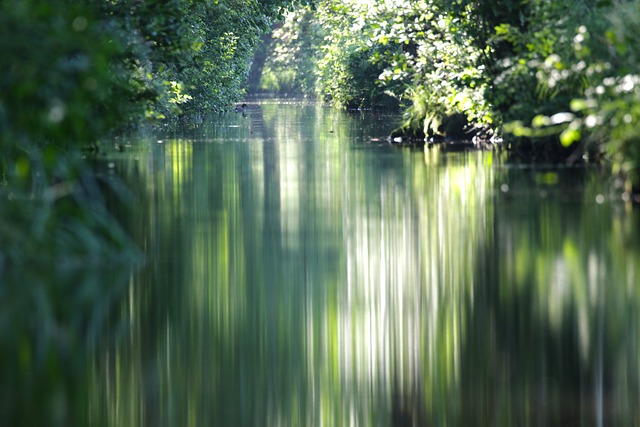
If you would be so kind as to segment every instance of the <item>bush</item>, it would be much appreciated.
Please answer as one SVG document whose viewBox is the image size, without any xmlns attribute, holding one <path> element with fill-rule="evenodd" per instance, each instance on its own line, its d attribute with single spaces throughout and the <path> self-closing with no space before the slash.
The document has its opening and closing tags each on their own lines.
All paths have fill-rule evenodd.
<svg viewBox="0 0 640 427">
<path fill-rule="evenodd" d="M 505 117 L 507 131 L 528 141 L 540 140 L 544 144 L 555 140 L 556 152 L 563 149 L 569 159 L 594 158 L 607 157 L 613 164 L 614 172 L 622 174 L 626 179 L 626 190 L 637 192 L 640 186 L 640 175 L 638 171 L 638 133 L 634 124 L 639 115 L 640 77 L 635 71 L 640 61 L 636 30 L 640 24 L 639 1 L 594 5 L 584 2 L 580 13 L 573 13 L 565 25 L 563 35 L 548 51 L 534 50 L 529 51 L 530 59 L 519 68 L 529 70 L 529 75 L 535 84 L 537 97 L 524 104 L 524 111 L 512 110 Z"/>
<path fill-rule="evenodd" d="M 19 146 L 34 144 L 41 145 L 75 146 L 92 142 L 136 112 L 130 105 L 119 101 L 133 96 L 127 77 L 120 66 L 114 66 L 111 60 L 123 52 L 123 46 L 110 40 L 111 30 L 97 19 L 92 9 L 82 4 L 59 0 L 7 0 L 0 3 L 0 67 L 3 71 L 0 80 L 0 147 L 5 152 Z"/>
</svg>

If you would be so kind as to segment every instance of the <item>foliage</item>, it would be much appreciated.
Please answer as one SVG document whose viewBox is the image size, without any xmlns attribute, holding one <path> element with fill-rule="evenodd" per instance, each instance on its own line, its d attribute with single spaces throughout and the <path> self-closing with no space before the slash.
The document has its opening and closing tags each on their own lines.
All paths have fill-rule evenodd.
<svg viewBox="0 0 640 427">
<path fill-rule="evenodd" d="M 193 0 L 150 1 L 114 0 L 110 2 L 96 2 L 102 18 L 117 30 L 128 47 L 128 55 L 124 58 L 133 87 L 137 89 L 138 99 L 145 102 L 148 117 L 157 118 L 174 117 L 184 112 L 220 111 L 243 95 L 251 56 L 260 36 L 278 16 L 298 2 L 287 1 Z"/>
<path fill-rule="evenodd" d="M 464 5 L 453 9 L 448 4 L 432 0 L 390 2 L 380 2 L 373 11 L 377 24 L 373 25 L 373 41 L 386 48 L 376 60 L 388 64 L 380 78 L 386 87 L 402 100 L 410 100 L 409 123 L 418 121 L 426 134 L 442 133 L 441 123 L 444 119 L 457 113 L 464 113 L 470 121 L 480 124 L 488 124 L 492 122 L 490 111 L 483 97 L 485 83 L 482 79 L 485 67 L 479 61 L 487 53 L 485 49 L 476 47 L 473 42 L 473 35 L 462 26 L 463 21 L 471 19 L 472 8 Z"/>
<path fill-rule="evenodd" d="M 92 10 L 85 5 L 59 0 L 7 0 L 0 3 L 0 67 L 3 71 L 0 80 L 0 147 L 5 153 L 17 146 L 35 143 L 39 145 L 53 143 L 62 146 L 91 142 L 134 112 L 130 104 L 119 101 L 133 94 L 125 76 L 121 72 L 121 67 L 110 60 L 122 53 L 122 46 L 110 40 L 110 29 L 100 24 Z"/>
<path fill-rule="evenodd" d="M 605 148 L 612 160 L 616 171 L 621 172 L 627 177 L 628 190 L 640 191 L 640 131 L 637 126 L 640 116 L 640 75 L 637 71 L 640 64 L 640 50 L 637 30 L 640 26 L 640 2 L 635 1 L 615 9 L 610 15 L 611 29 L 606 33 L 607 60 L 597 65 L 601 73 L 595 74 L 598 79 L 593 79 L 591 84 L 584 93 L 584 99 L 574 101 L 571 108 L 582 117 L 578 123 L 593 140 L 605 142 Z"/>
<path fill-rule="evenodd" d="M 125 0 L 71 2 L 67 0 L 7 0 L 0 5 L 0 65 L 4 71 L 0 84 L 0 135 L 5 146 L 34 142 L 38 144 L 53 143 L 61 146 L 91 143 L 110 130 L 145 111 L 148 117 L 174 117 L 182 111 L 220 110 L 242 96 L 250 57 L 260 35 L 283 10 L 294 3 L 287 1 L 259 1 L 221 0 L 213 2 L 202 0 L 139 1 Z"/>
<path fill-rule="evenodd" d="M 311 8 L 297 9 L 286 16 L 283 24 L 275 29 L 270 48 L 271 54 L 262 73 L 261 90 L 277 92 L 295 92 L 316 96 L 337 106 L 362 107 L 374 105 L 392 105 L 396 104 L 378 83 L 380 74 L 384 71 L 384 63 L 373 59 L 379 55 L 379 46 L 372 45 L 368 42 L 369 28 L 362 15 L 368 6 L 360 1 L 320 1 Z"/>
<path fill-rule="evenodd" d="M 318 48 L 315 73 L 318 80 L 316 90 L 319 95 L 337 105 L 360 107 L 385 102 L 383 91 L 376 87 L 376 83 L 383 68 L 373 62 L 375 47 L 368 42 L 369 28 L 365 15 L 368 5 L 362 2 L 354 1 L 347 1 L 327 0 L 318 4 L 315 18 L 318 22 L 321 29 L 319 38 L 321 42 Z M 352 34 L 360 34 L 364 36 L 354 38 Z"/>
<path fill-rule="evenodd" d="M 36 147 L 17 159 L 9 184 L 0 187 L 0 326 L 0 418 L 8 425 L 40 425 L 65 426 L 84 425 L 85 416 L 83 403 L 87 397 L 85 369 L 99 341 L 111 338 L 107 325 L 117 326 L 112 317 L 124 295 L 131 268 L 141 259 L 134 245 L 107 208 L 107 199 L 125 197 L 126 193 L 106 171 L 95 173 L 77 154 L 67 155 L 50 147 L 43 150 Z"/>
<path fill-rule="evenodd" d="M 408 121 L 417 130 L 437 124 L 443 116 L 463 111 L 474 121 L 484 123 L 491 121 L 483 96 L 482 67 L 477 67 L 478 57 L 484 52 L 463 41 L 469 36 L 457 22 L 462 18 L 433 1 L 365 2 L 355 0 L 343 1 L 323 0 L 312 10 L 298 11 L 288 17 L 283 27 L 274 32 L 274 66 L 267 70 L 267 79 L 274 81 L 273 76 L 315 76 L 314 92 L 335 105 L 354 106 L 388 105 L 401 103 L 410 108 Z M 309 82 L 293 77 L 289 86 L 297 85 L 307 94 L 311 93 Z M 305 21 L 307 31 L 295 31 L 301 27 L 290 24 Z"/>
<path fill-rule="evenodd" d="M 508 139 L 515 154 L 523 155 L 525 160 L 559 161 L 578 156 L 576 150 L 567 150 L 560 144 L 557 134 L 550 132 L 522 132 L 521 123 L 531 123 L 534 118 L 546 115 L 550 116 L 567 109 L 571 101 L 586 85 L 584 77 L 571 71 L 571 63 L 576 62 L 572 42 L 576 30 L 585 19 L 594 19 L 597 15 L 591 0 L 584 0 L 570 5 L 558 2 L 530 2 L 520 8 L 521 23 L 517 25 L 511 22 L 498 23 L 489 41 L 494 46 L 492 59 L 494 65 L 486 67 L 489 71 L 487 78 L 494 83 L 485 95 L 499 121 L 512 136 Z M 585 67 L 583 62 L 574 68 Z M 561 115 L 555 118 L 561 120 Z"/>
<path fill-rule="evenodd" d="M 581 0 L 569 3 L 556 0 L 490 0 L 347 1 L 320 0 L 315 8 L 296 12 L 274 34 L 276 54 L 265 76 L 272 88 L 297 86 L 306 93 L 313 91 L 334 104 L 364 106 L 382 103 L 385 95 L 392 95 L 404 106 L 407 118 L 403 130 L 418 134 L 447 133 L 443 121 L 463 114 L 469 122 L 504 132 L 507 146 L 513 154 L 527 161 L 575 161 L 584 157 L 600 159 L 603 153 L 613 161 L 614 169 L 629 178 L 629 186 L 640 188 L 638 135 L 634 125 L 638 114 L 638 50 L 637 29 L 640 24 L 639 1 L 609 1 Z"/>
<path fill-rule="evenodd" d="M 565 25 L 565 34 L 543 58 L 539 52 L 536 60 L 525 63 L 535 75 L 538 98 L 532 101 L 528 109 L 529 114 L 512 115 L 505 129 L 518 136 L 545 141 L 552 139 L 567 148 L 567 152 L 599 157 L 604 155 L 612 162 L 615 173 L 621 173 L 627 180 L 627 191 L 637 191 L 640 184 L 638 134 L 633 123 L 638 117 L 640 97 L 638 89 L 639 76 L 635 72 L 640 61 L 640 53 L 636 47 L 637 36 L 635 31 L 640 23 L 639 2 L 633 1 L 594 6 L 585 1 L 581 13 L 571 15 L 571 23 Z"/>
<path fill-rule="evenodd" d="M 131 85 L 125 64 L 116 60 L 125 56 L 126 47 L 113 27 L 103 21 L 89 3 L 57 0 L 8 0 L 0 3 L 0 140 L 0 368 L 0 417 L 6 425 L 41 425 L 62 426 L 83 425 L 82 402 L 86 395 L 84 371 L 97 341 L 103 337 L 108 317 L 122 296 L 130 269 L 139 258 L 134 246 L 107 209 L 106 198 L 112 187 L 104 174 L 96 174 L 81 157 L 80 147 L 87 146 L 141 111 L 136 102 L 122 102 L 136 97 L 136 88 Z"/>
<path fill-rule="evenodd" d="M 238 99 L 243 95 L 247 77 L 249 60 L 262 32 L 268 28 L 270 20 L 257 1 L 224 0 L 211 5 L 204 2 L 195 2 L 188 14 L 193 20 L 191 38 L 192 49 L 187 61 L 169 63 L 175 72 L 174 79 L 183 82 L 188 93 L 193 97 L 193 101 L 186 104 L 188 110 L 216 110 L 224 107 L 232 100 Z"/>
<path fill-rule="evenodd" d="M 285 15 L 283 22 L 275 27 L 267 48 L 267 58 L 260 75 L 260 81 L 258 85 L 261 91 L 281 94 L 290 93 L 301 93 L 309 95 L 314 94 L 316 85 L 316 77 L 314 71 L 315 48 L 320 42 L 318 25 L 314 20 L 314 14 L 310 8 L 305 7 Z"/>
</svg>

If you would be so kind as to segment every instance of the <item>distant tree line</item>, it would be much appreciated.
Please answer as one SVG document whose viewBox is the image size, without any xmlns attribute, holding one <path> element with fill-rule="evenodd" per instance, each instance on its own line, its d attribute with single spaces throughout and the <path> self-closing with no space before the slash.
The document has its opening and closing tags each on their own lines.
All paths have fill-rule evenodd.
<svg viewBox="0 0 640 427">
<path fill-rule="evenodd" d="M 355 0 L 318 0 L 313 8 L 306 7 L 288 15 L 283 23 L 275 29 L 270 45 L 273 53 L 264 66 L 260 87 L 266 91 L 298 91 L 319 96 L 337 105 L 357 107 L 397 103 L 406 111 L 405 133 L 432 136 L 455 133 L 449 124 L 452 117 L 466 119 L 456 121 L 471 134 L 480 127 L 491 129 L 501 135 L 512 156 L 527 161 L 577 161 L 607 158 L 626 179 L 628 190 L 640 188 L 640 129 L 636 124 L 640 116 L 640 0 L 580 0 L 569 2 L 557 0 L 407 0 L 362 2 Z"/>
</svg>

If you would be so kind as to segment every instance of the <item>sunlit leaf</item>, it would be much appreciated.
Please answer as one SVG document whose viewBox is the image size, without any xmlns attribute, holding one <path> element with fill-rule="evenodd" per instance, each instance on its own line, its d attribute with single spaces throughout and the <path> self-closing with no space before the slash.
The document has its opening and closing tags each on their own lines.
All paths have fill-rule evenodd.
<svg viewBox="0 0 640 427">
<path fill-rule="evenodd" d="M 581 136 L 581 130 L 571 127 L 566 128 L 560 135 L 560 141 L 563 146 L 567 147 L 580 140 Z"/>
</svg>

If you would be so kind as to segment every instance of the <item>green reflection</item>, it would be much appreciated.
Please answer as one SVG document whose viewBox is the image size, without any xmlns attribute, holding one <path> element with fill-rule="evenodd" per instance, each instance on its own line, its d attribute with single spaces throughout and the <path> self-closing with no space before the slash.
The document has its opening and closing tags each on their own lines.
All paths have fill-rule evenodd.
<svg viewBox="0 0 640 427">
<path fill-rule="evenodd" d="M 469 358 L 467 385 L 470 394 L 463 396 L 477 404 L 468 413 L 503 426 L 526 420 L 531 425 L 634 425 L 638 423 L 638 411 L 632 403 L 638 396 L 638 292 L 637 287 L 638 243 L 631 237 L 638 234 L 638 212 L 627 212 L 623 204 L 608 194 L 610 183 L 599 171 L 580 169 L 556 171 L 557 182 L 540 182 L 536 170 L 502 169 L 496 187 L 494 238 L 484 250 L 494 257 L 478 272 L 485 278 L 476 290 L 474 315 L 471 323 L 476 338 L 467 342 Z M 484 386 L 482 402 L 478 402 L 477 383 Z"/>
<path fill-rule="evenodd" d="M 601 418 L 623 423 L 638 421 L 631 402 L 638 397 L 635 267 L 639 252 L 636 242 L 638 216 L 607 196 L 600 205 L 608 181 L 595 170 L 532 171 L 501 166 L 494 153 L 446 153 L 433 149 L 398 149 L 376 141 L 393 127 L 396 118 L 372 113 L 347 113 L 304 104 L 252 104 L 243 115 L 227 115 L 180 134 L 154 136 L 133 142 L 129 151 L 114 157 L 117 169 L 135 190 L 138 203 L 129 218 L 130 229 L 147 254 L 147 265 L 135 278 L 126 307 L 131 316 L 130 335 L 98 356 L 93 370 L 92 416 L 111 425 L 427 425 L 560 425 L 563 421 L 594 426 Z"/>
<path fill-rule="evenodd" d="M 30 159 L 24 158 L 28 168 L 33 168 L 32 177 L 9 177 L 0 188 L 0 426 L 81 426 L 86 424 L 87 411 L 88 369 L 99 342 L 112 340 L 120 323 L 117 319 L 121 300 L 126 293 L 130 272 L 140 260 L 140 255 L 107 208 L 104 197 L 108 195 L 122 203 L 127 201 L 118 182 L 104 168 L 88 166 L 76 153 L 50 155 L 49 159 L 56 168 L 50 171 L 36 152 Z M 4 161 L 8 164 L 15 160 L 8 156 Z"/>
</svg>

